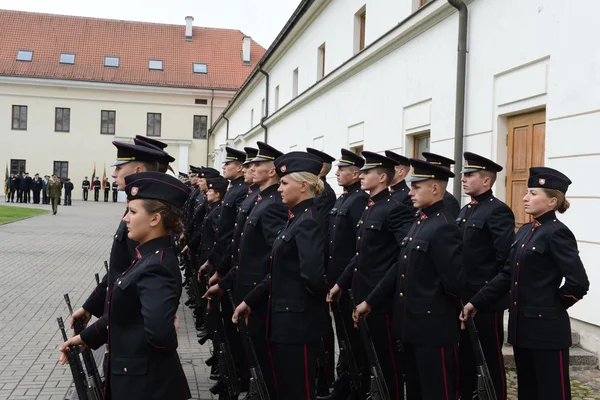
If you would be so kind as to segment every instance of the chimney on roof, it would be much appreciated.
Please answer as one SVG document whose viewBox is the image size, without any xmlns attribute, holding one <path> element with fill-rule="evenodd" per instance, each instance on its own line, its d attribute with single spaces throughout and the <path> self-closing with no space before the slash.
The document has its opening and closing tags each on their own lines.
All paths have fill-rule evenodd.
<svg viewBox="0 0 600 400">
<path fill-rule="evenodd" d="M 192 29 L 192 23 L 194 19 L 193 16 L 188 16 L 185 18 L 186 24 L 185 39 L 188 40 L 192 40 L 193 36 Z"/>
<path fill-rule="evenodd" d="M 247 36 L 243 36 L 242 55 L 242 60 L 244 64 L 250 64 L 251 62 L 251 37 Z"/>
</svg>

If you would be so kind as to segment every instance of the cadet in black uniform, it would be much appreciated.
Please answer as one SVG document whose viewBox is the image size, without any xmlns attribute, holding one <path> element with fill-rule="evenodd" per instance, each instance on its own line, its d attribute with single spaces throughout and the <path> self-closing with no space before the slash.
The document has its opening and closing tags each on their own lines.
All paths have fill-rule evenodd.
<svg viewBox="0 0 600 400">
<path fill-rule="evenodd" d="M 399 259 L 361 304 L 356 309 L 354 315 L 355 320 L 370 313 L 383 303 L 391 303 L 394 317 L 392 335 L 400 348 L 404 359 L 409 399 L 437 400 L 455 398 L 458 392 L 457 347 L 459 340 L 459 328 L 455 318 L 460 307 L 459 298 L 465 282 L 462 270 L 461 241 L 460 232 L 453 219 L 444 207 L 443 199 L 448 179 L 454 175 L 450 170 L 412 158 L 413 174 L 408 180 L 411 184 L 411 197 L 416 208 L 421 209 L 419 216 L 402 242 Z M 392 293 L 394 301 L 389 302 Z"/>
<path fill-rule="evenodd" d="M 396 200 L 405 205 L 414 212 L 412 201 L 409 195 L 410 188 L 408 186 L 405 179 L 410 171 L 410 160 L 406 157 L 386 149 L 385 154 L 388 158 L 395 160 L 398 164 L 395 168 L 395 174 L 390 187 L 390 191 L 392 195 Z"/>
<path fill-rule="evenodd" d="M 423 152 L 422 154 L 426 161 L 434 165 L 439 165 L 449 170 L 451 169 L 451 165 L 455 165 L 455 161 L 446 157 L 436 154 L 428 152 Z M 457 218 L 460 211 L 460 204 L 458 200 L 450 193 L 447 190 L 444 196 L 444 205 L 446 209 L 453 217 L 453 218 Z"/>
<path fill-rule="evenodd" d="M 360 170 L 364 165 L 364 159 L 351 151 L 341 148 L 341 157 L 336 165 L 338 169 L 336 174 L 338 185 L 343 187 L 343 193 L 338 197 L 330 214 L 327 242 L 327 257 L 326 261 L 328 282 L 331 286 L 335 284 L 356 253 L 356 246 L 359 222 L 367 204 L 369 196 L 361 187 L 360 178 Z M 358 349 L 361 345 L 360 338 L 357 330 L 351 328 L 353 325 L 351 316 L 353 308 L 349 296 L 341 296 L 339 300 L 340 309 L 353 347 Z M 350 395 L 350 378 L 347 370 L 340 374 L 338 370 L 338 377 L 329 396 L 319 397 L 324 400 L 345 399 Z M 336 319 L 336 327 L 339 333 L 341 322 Z"/>
<path fill-rule="evenodd" d="M 104 196 L 104 202 L 108 202 L 109 198 L 109 193 L 111 189 L 111 185 L 107 177 L 103 182 Z"/>
<path fill-rule="evenodd" d="M 361 188 L 370 192 L 370 198 L 358 223 L 358 233 L 355 239 L 356 253 L 330 292 L 330 300 L 338 298 L 342 290 L 352 289 L 356 304 L 361 303 L 383 277 L 397 259 L 398 255 L 398 244 L 403 240 L 414 218 L 414 214 L 404 205 L 394 199 L 388 189 L 395 173 L 394 168 L 397 164 L 394 160 L 376 153 L 365 151 L 361 153 L 366 161 L 361 170 Z M 391 339 L 391 301 L 375 308 L 373 313 L 367 320 L 375 349 L 382 367 L 390 396 L 394 399 L 403 397 L 403 386 L 402 372 L 397 364 Z M 364 371 L 363 391 L 367 390 L 369 385 L 364 345 L 354 351 Z"/>
<path fill-rule="evenodd" d="M 207 211 L 201 228 L 202 232 L 201 237 L 202 238 L 200 248 L 198 249 L 199 261 L 202 264 L 208 260 L 215 243 L 218 230 L 219 219 L 221 214 L 221 208 L 222 200 L 226 193 L 229 183 L 224 177 L 217 177 L 206 179 L 208 190 L 206 194 L 206 207 Z M 216 263 L 218 260 L 210 260 Z"/>
<path fill-rule="evenodd" d="M 121 221 L 115 234 L 110 254 L 108 272 L 104 276 L 101 282 L 89 296 L 85 303 L 72 316 L 77 319 L 81 319 L 86 324 L 92 315 L 100 318 L 94 325 L 87 328 L 101 335 L 106 326 L 100 317 L 104 314 L 106 294 L 112 287 L 117 277 L 129 267 L 136 256 L 135 252 L 136 242 L 128 238 L 126 222 Z M 121 190 L 125 190 L 125 177 L 132 174 L 148 171 L 156 171 L 157 167 L 156 159 L 162 156 L 161 152 L 141 146 L 114 141 L 113 145 L 117 148 L 117 158 L 113 165 L 115 169 L 112 175 Z"/>
<path fill-rule="evenodd" d="M 530 168 L 527 193 L 524 198 L 525 212 L 535 218 L 532 222 L 523 225 L 517 233 L 504 269 L 477 293 L 465 307 L 461 319 L 466 315 L 487 309 L 509 293 L 510 303 L 508 341 L 513 346 L 518 378 L 518 398 L 530 400 L 559 400 L 571 399 L 569 375 L 569 349 L 571 345 L 571 327 L 567 310 L 584 296 L 589 288 L 589 281 L 578 252 L 576 240 L 570 229 L 556 218 L 555 212 L 563 213 L 570 207 L 565 195 L 571 180 L 559 171 L 544 167 Z"/>
<path fill-rule="evenodd" d="M 252 211 L 243 222 L 243 226 L 238 245 L 234 250 L 235 258 L 235 267 L 220 281 L 218 286 L 214 286 L 208 291 L 213 293 L 220 288 L 231 289 L 236 304 L 241 303 L 244 299 L 269 273 L 271 265 L 271 257 L 273 243 L 278 234 L 284 227 L 288 218 L 287 207 L 283 204 L 281 195 L 278 191 L 279 179 L 274 166 L 274 160 L 284 154 L 266 143 L 258 142 L 259 150 L 251 165 L 254 182 L 259 185 L 259 193 Z M 254 308 L 249 320 L 248 326 L 259 362 L 272 399 L 276 398 L 273 366 L 270 360 L 267 343 L 265 339 L 267 334 L 266 328 L 267 304 L 262 304 L 258 307 Z"/>
<path fill-rule="evenodd" d="M 66 206 L 71 206 L 72 204 L 72 192 L 74 188 L 73 184 L 69 178 L 67 178 L 65 183 L 64 186 L 65 191 L 64 204 Z"/>
<path fill-rule="evenodd" d="M 189 399 L 191 394 L 176 350 L 178 346 L 176 322 L 176 315 L 182 290 L 182 284 L 176 251 L 172 243 L 172 234 L 181 232 L 180 210 L 189 194 L 189 189 L 174 177 L 158 172 L 145 172 L 125 177 L 129 211 L 123 219 L 127 226 L 129 238 L 138 242 L 135 261 L 118 278 L 115 286 L 107 296 L 107 322 L 106 337 L 98 337 L 87 330 L 67 341 L 60 350 L 64 351 L 67 345 L 86 344 L 94 350 L 106 342 L 110 352 L 105 385 L 106 397 L 113 400 L 150 399 Z M 66 363 L 66 356 L 63 352 L 61 362 Z"/>
<path fill-rule="evenodd" d="M 101 182 L 99 178 L 96 178 L 93 183 L 94 187 L 94 201 L 98 203 L 100 191 L 102 182 Z"/>
<path fill-rule="evenodd" d="M 82 182 L 83 200 L 86 201 L 88 200 L 88 194 L 90 187 L 90 180 L 89 182 L 87 175 Z"/>
<path fill-rule="evenodd" d="M 328 183 L 326 178 L 332 168 L 332 162 L 335 161 L 335 158 L 326 153 L 313 148 L 306 148 L 307 152 L 318 156 L 323 162 L 323 166 L 319 174 L 319 178 L 324 182 L 324 190 L 315 200 L 315 204 L 321 216 L 322 216 L 325 228 L 329 227 L 329 222 L 330 212 L 336 200 L 336 196 L 335 192 Z"/>
<path fill-rule="evenodd" d="M 465 161 L 462 180 L 465 193 L 471 197 L 471 202 L 461 209 L 457 222 L 463 237 L 463 263 L 467 284 L 462 297 L 465 303 L 498 274 L 506 262 L 514 236 L 515 219 L 512 211 L 506 204 L 494 197 L 492 190 L 498 172 L 503 171 L 501 166 L 488 159 L 473 153 L 464 152 Z M 492 377 L 498 400 L 507 399 L 506 380 L 502 349 L 504 341 L 504 309 L 508 308 L 508 298 L 505 297 L 487 311 L 481 313 L 474 319 L 488 368 Z M 471 399 L 476 388 L 476 372 L 471 340 L 467 331 L 462 331 L 459 352 L 461 382 L 459 386 L 463 399 Z"/>
<path fill-rule="evenodd" d="M 198 185 L 198 188 L 195 196 L 189 198 L 193 206 L 190 212 L 190 222 L 187 229 L 189 229 L 187 240 L 187 244 L 181 252 L 184 254 L 191 249 L 197 255 L 203 239 L 202 236 L 204 219 L 208 210 L 207 198 L 206 194 L 208 190 L 207 180 L 220 177 L 219 173 L 216 169 L 207 167 L 197 169 L 198 177 L 194 178 Z M 224 200 L 222 196 L 220 200 Z"/>
<path fill-rule="evenodd" d="M 118 196 L 118 186 L 115 180 L 114 182 L 113 180 L 112 185 L 112 196 L 113 202 L 117 202 Z"/>
<path fill-rule="evenodd" d="M 243 165 L 246 159 L 246 153 L 227 146 L 225 161 L 223 161 L 223 177 L 230 181 L 230 187 L 223 201 L 217 242 L 213 250 L 216 253 L 214 259 L 221 261 L 233 237 L 236 216 L 243 200 L 247 197 L 248 187 L 244 180 Z M 219 265 L 214 265 L 209 262 L 204 264 L 202 268 L 205 269 L 218 271 Z M 216 273 L 211 278 L 211 285 L 218 282 L 221 277 Z M 208 258 L 213 260 L 213 257 Z"/>
<path fill-rule="evenodd" d="M 314 197 L 323 192 L 323 182 L 317 177 L 322 167 L 322 160 L 313 154 L 302 152 L 290 152 L 275 160 L 276 173 L 281 177 L 279 189 L 283 202 L 288 208 L 288 222 L 275 240 L 273 245 L 270 274 L 250 292 L 236 309 L 233 318 L 235 323 L 240 313 L 267 306 L 267 324 L 269 343 L 275 368 L 277 396 L 278 400 L 299 399 L 316 399 L 316 372 L 319 343 L 325 332 L 327 320 L 327 306 L 326 302 L 327 286 L 323 264 L 325 238 Z"/>
</svg>

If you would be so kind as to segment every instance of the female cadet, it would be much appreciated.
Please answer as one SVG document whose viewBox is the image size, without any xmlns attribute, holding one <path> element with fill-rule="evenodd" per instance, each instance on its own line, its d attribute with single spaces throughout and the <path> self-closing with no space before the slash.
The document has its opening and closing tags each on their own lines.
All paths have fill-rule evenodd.
<svg viewBox="0 0 600 400">
<path fill-rule="evenodd" d="M 182 282 L 171 234 L 181 234 L 182 227 L 180 211 L 189 194 L 189 189 L 175 177 L 157 172 L 144 172 L 130 175 L 125 178 L 127 196 L 129 201 L 128 212 L 123 219 L 127 226 L 129 238 L 140 243 L 135 252 L 137 257 L 129 268 L 119 276 L 113 288 L 107 295 L 107 306 L 108 310 L 107 327 L 108 337 L 98 339 L 86 334 L 74 336 L 62 346 L 61 363 L 66 363 L 64 350 L 68 346 L 83 344 L 95 349 L 105 342 L 110 355 L 105 390 L 105 398 L 114 400 L 149 399 L 190 399 L 190 391 L 176 351 L 178 344 L 175 319 L 182 290 Z"/>
<path fill-rule="evenodd" d="M 235 311 L 232 321 L 237 322 L 238 315 L 268 301 L 267 325 L 270 350 L 274 365 L 277 395 L 280 400 L 295 399 L 316 399 L 316 372 L 319 343 L 326 330 L 327 316 L 326 296 L 328 288 L 324 275 L 324 234 L 313 197 L 323 192 L 323 182 L 317 177 L 322 165 L 322 160 L 313 154 L 302 152 L 292 152 L 275 159 L 276 173 L 281 177 L 279 189 L 284 204 L 289 208 L 287 223 L 277 236 L 273 245 L 270 274 L 252 291 L 245 298 Z"/>
<path fill-rule="evenodd" d="M 570 207 L 565 195 L 571 182 L 564 174 L 551 168 L 538 167 L 530 169 L 527 192 L 524 198 L 525 212 L 534 218 L 533 222 L 523 225 L 518 231 L 505 267 L 491 282 L 483 287 L 465 307 L 460 320 L 466 322 L 466 315 L 475 313 L 493 304 L 510 290 L 511 303 L 508 330 L 508 341 L 513 345 L 518 378 L 518 395 L 520 399 L 536 400 L 571 399 L 569 376 L 569 348 L 571 344 L 571 333 L 569 316 L 567 310 L 587 293 L 589 286 L 588 278 L 579 256 L 575 237 L 568 227 L 556 218 L 555 212 L 563 213 Z"/>
</svg>

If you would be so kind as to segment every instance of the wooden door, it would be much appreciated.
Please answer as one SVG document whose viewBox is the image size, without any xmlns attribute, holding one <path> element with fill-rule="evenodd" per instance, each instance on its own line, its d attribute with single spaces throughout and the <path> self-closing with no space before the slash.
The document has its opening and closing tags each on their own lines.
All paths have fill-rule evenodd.
<svg viewBox="0 0 600 400">
<path fill-rule="evenodd" d="M 526 193 L 529 167 L 544 166 L 545 148 L 545 126 L 546 112 L 545 110 L 511 117 L 508 121 L 508 135 L 506 200 L 514 213 L 517 228 L 526 223 L 531 221 L 531 217 L 525 213 L 522 199 Z"/>
</svg>

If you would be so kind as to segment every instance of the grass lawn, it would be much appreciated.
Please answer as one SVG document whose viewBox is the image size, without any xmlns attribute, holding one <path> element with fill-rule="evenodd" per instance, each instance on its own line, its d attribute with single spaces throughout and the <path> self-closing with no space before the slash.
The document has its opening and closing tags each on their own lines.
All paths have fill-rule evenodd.
<svg viewBox="0 0 600 400">
<path fill-rule="evenodd" d="M 25 208 L 10 206 L 0 206 L 0 224 L 22 219 L 32 216 L 45 214 L 49 211 L 43 210 L 29 208 Z"/>
</svg>

